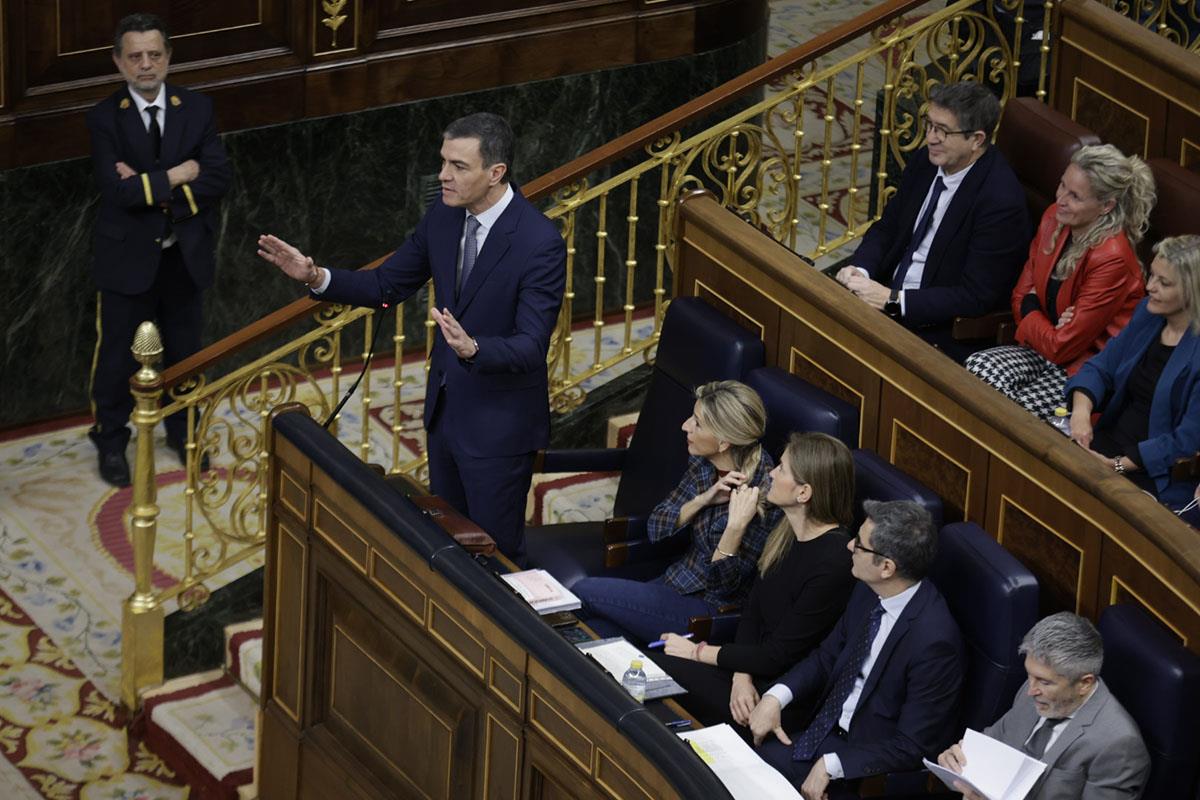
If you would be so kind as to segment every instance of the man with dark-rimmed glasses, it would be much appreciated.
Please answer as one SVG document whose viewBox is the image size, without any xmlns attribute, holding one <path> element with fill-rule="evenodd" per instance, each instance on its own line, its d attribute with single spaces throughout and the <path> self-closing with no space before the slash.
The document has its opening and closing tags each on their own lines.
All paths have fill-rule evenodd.
<svg viewBox="0 0 1200 800">
<path fill-rule="evenodd" d="M 750 727 L 761 756 L 798 787 L 807 800 L 851 793 L 858 780 L 869 775 L 920 768 L 922 757 L 940 751 L 956 734 L 959 693 L 964 670 L 964 651 L 959 631 L 940 593 L 925 577 L 936 556 L 937 536 L 929 513 L 913 502 L 864 502 L 867 518 L 848 546 L 852 553 L 852 573 L 859 581 L 838 624 L 820 646 L 769 688 L 751 714 Z M 794 701 L 812 705 L 813 715 L 804 729 L 786 733 L 781 726 L 781 709 Z"/>
<path fill-rule="evenodd" d="M 868 230 L 849 264 L 837 272 L 837 279 L 863 301 L 884 312 L 960 362 L 980 344 L 953 340 L 950 329 L 956 316 L 978 316 L 1006 306 L 1032 236 L 1024 191 L 1002 154 L 989 145 L 1000 115 L 1000 104 L 989 89 L 972 81 L 935 86 L 930 92 L 928 105 L 922 120 L 927 145 L 910 156 L 896 194 L 885 207 L 881 218 Z"/>
</svg>

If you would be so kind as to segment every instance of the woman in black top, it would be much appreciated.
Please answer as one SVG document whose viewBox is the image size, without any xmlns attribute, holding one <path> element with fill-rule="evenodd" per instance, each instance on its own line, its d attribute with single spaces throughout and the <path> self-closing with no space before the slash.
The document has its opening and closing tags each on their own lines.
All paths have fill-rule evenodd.
<svg viewBox="0 0 1200 800">
<path fill-rule="evenodd" d="M 785 515 L 769 536 L 758 562 L 758 575 L 751 589 L 733 643 L 719 645 L 690 641 L 674 633 L 663 633 L 664 653 L 654 659 L 690 693 L 680 701 L 705 725 L 733 722 L 745 726 L 761 692 L 820 643 L 844 610 L 854 583 L 851 573 L 851 555 L 847 548 L 853 519 L 854 473 L 850 452 L 842 442 L 822 433 L 793 434 L 778 465 L 771 473 L 772 483 L 766 500 L 782 509 Z"/>
</svg>

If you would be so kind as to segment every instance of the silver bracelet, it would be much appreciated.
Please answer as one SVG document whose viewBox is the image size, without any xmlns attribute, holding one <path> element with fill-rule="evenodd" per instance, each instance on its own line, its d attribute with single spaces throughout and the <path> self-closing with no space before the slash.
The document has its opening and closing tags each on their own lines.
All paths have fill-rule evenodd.
<svg viewBox="0 0 1200 800">
<path fill-rule="evenodd" d="M 736 553 L 730 553 L 723 551 L 718 544 L 715 548 L 717 553 L 727 558 L 732 558 L 736 557 Z"/>
</svg>

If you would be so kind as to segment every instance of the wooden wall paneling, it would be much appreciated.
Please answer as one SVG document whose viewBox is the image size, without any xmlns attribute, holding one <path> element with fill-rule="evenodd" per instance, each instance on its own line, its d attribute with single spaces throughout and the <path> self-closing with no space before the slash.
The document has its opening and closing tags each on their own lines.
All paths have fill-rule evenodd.
<svg viewBox="0 0 1200 800">
<path fill-rule="evenodd" d="M 1102 530 L 1074 507 L 1073 503 L 999 458 L 993 458 L 988 475 L 986 529 L 1038 578 L 1041 615 L 1068 610 L 1094 618 L 1097 611 Z"/>
<path fill-rule="evenodd" d="M 271 656 L 264 659 L 265 677 L 264 695 L 274 702 L 299 726 L 304 726 L 303 692 L 308 598 L 306 594 L 309 551 L 305 534 L 284 518 L 277 518 L 271 532 L 272 548 L 276 566 L 268 591 L 271 598 L 269 627 L 275 633 L 267 647 Z"/>
<path fill-rule="evenodd" d="M 777 365 L 859 409 L 859 447 L 877 450 L 882 379 L 872 366 L 870 350 L 858 338 L 827 318 L 811 313 L 804 319 L 786 307 L 782 312 Z"/>
<path fill-rule="evenodd" d="M 1103 542 L 1099 568 L 1099 610 L 1118 603 L 1131 603 L 1142 607 L 1185 646 L 1195 651 L 1200 640 L 1200 587 L 1192 581 L 1189 592 L 1181 593 L 1170 588 L 1179 584 L 1166 580 L 1141 560 L 1109 538 Z"/>
<path fill-rule="evenodd" d="M 881 396 L 877 452 L 905 473 L 918 480 L 942 498 L 945 523 L 968 520 L 983 525 L 989 462 L 989 452 L 964 430 L 952 424 L 946 412 L 956 408 L 949 399 L 938 398 L 937 407 L 923 403 L 915 396 L 884 379 Z"/>
<path fill-rule="evenodd" d="M 476 761 L 480 770 L 481 797 L 485 800 L 517 800 L 521 795 L 523 747 L 523 736 L 520 722 L 514 720 L 494 703 L 488 701 L 484 707 L 481 722 L 483 728 L 480 735 L 482 742 L 480 757 Z"/>
<path fill-rule="evenodd" d="M 1182 166 L 1200 172 L 1200 110 L 1194 110 L 1176 105 L 1168 108 L 1165 136 L 1165 156 L 1173 159 Z"/>
<path fill-rule="evenodd" d="M 598 800 L 605 797 L 598 790 L 573 778 L 572 773 L 577 771 L 576 767 L 561 756 L 559 751 L 535 732 L 526 734 L 522 778 L 522 799 L 527 800 Z"/>
<path fill-rule="evenodd" d="M 328 800 L 333 797 L 342 800 L 375 800 L 379 798 L 408 797 L 420 796 L 411 794 L 399 795 L 380 782 L 359 763 L 345 753 L 329 730 L 323 727 L 316 727 L 308 730 L 301 742 L 301 770 L 298 779 L 299 788 L 298 795 L 299 800 Z M 269 799 L 260 789 L 260 797 L 264 800 Z"/>
<path fill-rule="evenodd" d="M 295 800 L 298 796 L 298 786 L 301 764 L 299 734 L 292 721 L 274 704 L 268 702 L 261 714 L 257 733 L 258 745 L 256 772 L 260 800 Z"/>
</svg>

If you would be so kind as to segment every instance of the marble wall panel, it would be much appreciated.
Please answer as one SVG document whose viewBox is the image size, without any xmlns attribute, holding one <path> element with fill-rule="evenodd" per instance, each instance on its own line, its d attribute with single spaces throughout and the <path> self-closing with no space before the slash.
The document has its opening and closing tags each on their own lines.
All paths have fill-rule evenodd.
<svg viewBox="0 0 1200 800">
<path fill-rule="evenodd" d="M 493 110 L 508 116 L 519 136 L 514 173 L 518 181 L 530 180 L 700 94 L 764 60 L 765 38 L 761 33 L 737 45 L 691 57 L 567 77 L 259 129 L 238 131 L 222 136 L 234 168 L 234 184 L 221 209 L 217 284 L 206 296 L 205 343 L 216 341 L 300 295 L 294 284 L 275 274 L 254 255 L 258 233 L 273 232 L 295 243 L 324 265 L 356 267 L 393 250 L 417 222 L 424 204 L 423 191 L 437 171 L 440 131 L 450 119 L 477 110 Z M 95 290 L 89 275 L 90 239 L 97 201 L 88 160 L 80 159 L 0 172 L 0 279 L 7 288 L 0 296 L 0 428 L 87 409 L 89 374 L 95 340 Z M 577 309 L 591 308 L 594 294 L 589 280 L 578 289 Z M 623 278 L 612 278 L 606 296 L 617 304 L 623 295 Z M 410 342 L 423 336 L 419 314 L 409 314 Z M 608 257 L 615 268 L 624 259 L 625 236 L 613 235 L 620 249 Z M 653 227 L 640 236 L 639 251 L 652 245 Z M 361 344 L 348 337 L 345 351 L 359 353 Z M 237 360 L 244 361 L 275 343 L 267 342 Z M 653 221 L 652 213 L 643 213 L 644 224 Z"/>
</svg>

